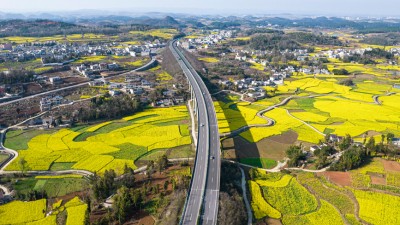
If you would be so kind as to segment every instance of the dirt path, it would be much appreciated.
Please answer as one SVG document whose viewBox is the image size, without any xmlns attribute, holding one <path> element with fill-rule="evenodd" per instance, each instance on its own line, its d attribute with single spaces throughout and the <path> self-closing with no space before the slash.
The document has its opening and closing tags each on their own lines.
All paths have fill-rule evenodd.
<svg viewBox="0 0 400 225">
<path fill-rule="evenodd" d="M 287 114 L 291 117 L 299 121 L 300 122 L 301 122 L 312 129 L 316 132 L 323 136 L 325 136 L 327 135 L 321 132 L 317 129 L 308 123 L 292 115 L 289 111 L 290 110 L 286 110 Z"/>
<path fill-rule="evenodd" d="M 252 212 L 249 201 L 248 202 L 246 187 L 246 181 L 244 171 L 240 166 L 239 168 L 241 172 L 242 178 L 241 184 L 243 193 L 243 199 L 245 203 L 246 211 L 247 209 L 248 220 L 247 224 L 250 225 L 251 225 L 253 220 L 252 216 Z"/>
<path fill-rule="evenodd" d="M 275 121 L 272 119 L 263 115 L 266 113 L 273 110 L 274 109 L 285 105 L 291 100 L 295 98 L 313 98 L 321 96 L 327 96 L 325 95 L 313 95 L 301 97 L 291 95 L 291 96 L 288 97 L 282 100 L 281 102 L 258 111 L 256 115 L 261 118 L 266 120 L 268 122 L 265 124 L 259 124 L 247 125 L 230 132 L 220 134 L 220 137 L 233 137 L 239 135 L 239 134 L 248 130 L 251 128 L 256 127 L 269 127 L 275 125 Z M 321 132 L 306 122 L 299 119 L 290 114 L 291 113 L 287 110 L 286 110 L 289 116 L 301 122 L 309 127 L 315 131 L 319 134 L 325 136 L 325 134 Z M 243 96 L 242 94 L 230 91 L 225 91 L 231 93 L 236 94 L 242 96 L 240 101 L 242 101 L 249 102 L 244 100 L 243 101 Z M 258 105 L 254 103 L 250 102 L 249 103 L 256 105 Z M 216 92 L 215 94 L 219 93 L 224 91 Z"/>
<path fill-rule="evenodd" d="M 372 97 L 374 101 L 374 103 L 378 105 L 382 105 L 382 103 L 379 99 L 379 97 L 384 96 L 389 96 L 397 93 L 390 92 L 385 95 L 375 95 Z"/>
</svg>

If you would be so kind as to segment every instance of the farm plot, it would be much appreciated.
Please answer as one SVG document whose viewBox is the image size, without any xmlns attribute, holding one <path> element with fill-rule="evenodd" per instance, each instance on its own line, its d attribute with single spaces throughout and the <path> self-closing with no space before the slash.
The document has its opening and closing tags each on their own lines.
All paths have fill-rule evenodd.
<svg viewBox="0 0 400 225">
<path fill-rule="evenodd" d="M 400 203 L 400 196 L 394 196 L 381 193 L 367 191 L 357 190 L 353 190 L 356 198 L 359 203 L 360 207 L 360 217 L 366 221 L 373 224 L 380 225 L 380 224 L 391 225 L 400 224 L 400 219 L 398 215 Z"/>
<path fill-rule="evenodd" d="M 11 224 L 9 223 L 16 224 L 26 223 L 42 219 L 45 217 L 46 207 L 46 199 L 39 200 L 30 202 L 14 201 L 10 203 L 0 206 L 0 224 Z"/>
<path fill-rule="evenodd" d="M 276 135 L 282 134 L 290 130 L 295 130 L 293 131 L 299 130 L 297 132 L 299 136 L 298 140 L 315 143 L 324 137 L 310 128 L 310 127 L 306 126 L 300 121 L 292 117 L 287 113 L 285 109 L 279 108 L 275 108 L 275 109 L 264 114 L 265 116 L 274 120 L 275 124 L 270 127 L 261 127 L 253 128 L 241 134 L 242 137 L 251 142 L 257 142 L 264 138 Z"/>
<path fill-rule="evenodd" d="M 49 170 L 53 163 L 74 163 L 72 169 L 103 172 L 107 169 L 115 169 L 122 173 L 122 168 L 125 164 L 135 169 L 134 161 L 143 155 L 150 151 L 158 149 L 167 149 L 191 144 L 190 134 L 188 124 L 188 113 L 186 107 L 180 107 L 149 109 L 129 117 L 122 119 L 126 122 L 116 121 L 107 122 L 92 126 L 86 129 L 79 130 L 75 132 L 69 129 L 63 129 L 50 134 L 39 135 L 31 139 L 26 150 L 20 150 L 19 153 L 27 162 L 28 170 Z M 6 169 L 11 170 L 21 170 L 17 159 Z M 78 138 L 83 134 L 86 138 Z"/>
<path fill-rule="evenodd" d="M 327 225 L 332 225 L 345 224 L 345 223 L 342 219 L 339 213 L 332 205 L 327 202 L 323 200 L 321 200 L 321 207 L 315 212 L 309 213 L 304 215 L 298 216 L 292 217 L 294 216 L 284 216 L 282 222 L 286 225 L 318 225 L 322 224 Z"/>
<path fill-rule="evenodd" d="M 251 201 L 251 205 L 256 219 L 260 219 L 265 217 L 267 216 L 271 218 L 275 218 L 277 219 L 281 217 L 281 213 L 275 209 L 269 204 L 266 202 L 262 195 L 261 190 L 259 186 L 256 182 L 252 181 L 249 181 L 249 187 L 251 195 L 252 200 Z"/>
<path fill-rule="evenodd" d="M 227 103 L 220 101 L 214 103 L 218 121 L 219 131 L 222 133 L 230 132 L 244 126 L 258 124 L 267 124 L 266 120 L 261 118 L 256 115 L 258 111 L 263 108 L 257 109 L 249 106 L 249 103 L 241 102 L 231 102 Z"/>
<path fill-rule="evenodd" d="M 313 211 L 317 208 L 317 202 L 314 196 L 310 193 L 294 179 L 291 179 L 287 185 L 283 187 L 274 187 L 274 185 L 266 186 L 262 186 L 264 197 L 268 203 L 284 215 L 298 215 L 307 213 Z"/>
</svg>

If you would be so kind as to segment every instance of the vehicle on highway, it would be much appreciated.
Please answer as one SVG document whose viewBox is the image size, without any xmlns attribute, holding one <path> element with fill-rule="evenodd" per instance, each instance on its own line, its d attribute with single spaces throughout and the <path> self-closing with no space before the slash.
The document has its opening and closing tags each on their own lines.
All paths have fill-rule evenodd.
<svg viewBox="0 0 400 225">
<path fill-rule="evenodd" d="M 199 125 L 202 127 L 204 127 L 204 124 L 202 123 Z"/>
</svg>

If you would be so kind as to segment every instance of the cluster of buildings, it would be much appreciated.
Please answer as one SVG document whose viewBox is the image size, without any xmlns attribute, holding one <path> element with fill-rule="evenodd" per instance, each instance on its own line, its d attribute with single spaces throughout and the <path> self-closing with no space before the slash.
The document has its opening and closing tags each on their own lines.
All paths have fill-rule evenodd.
<svg viewBox="0 0 400 225">
<path fill-rule="evenodd" d="M 111 64 L 105 63 L 101 63 L 88 65 L 82 64 L 81 65 L 74 68 L 74 70 L 75 70 L 85 77 L 87 78 L 91 78 L 91 79 L 95 77 L 94 74 L 97 74 L 104 71 L 110 71 L 117 70 L 121 67 L 116 63 L 115 62 Z"/>
<path fill-rule="evenodd" d="M 133 45 L 135 46 L 114 42 L 97 44 L 77 43 L 62 43 L 51 41 L 40 43 L 26 43 L 13 46 L 10 44 L 0 44 L 0 50 L 8 50 L 0 52 L 0 62 L 12 61 L 17 62 L 27 61 L 37 59 L 41 59 L 44 65 L 49 66 L 65 65 L 73 61 L 74 59 L 85 56 L 107 55 L 124 56 L 149 56 L 160 48 L 165 47 L 166 43 L 161 43 L 158 39 L 153 42 L 149 42 L 142 45 Z"/>
<path fill-rule="evenodd" d="M 327 74 L 332 74 L 329 70 L 313 66 L 301 68 L 295 68 L 289 65 L 282 69 L 272 69 L 271 72 L 275 78 L 274 78 L 275 82 L 278 79 L 275 79 L 278 76 L 285 78 L 291 76 L 293 73 L 298 72 L 303 73 L 308 75 Z M 257 57 L 262 57 L 269 54 L 272 54 L 272 51 L 265 51 L 257 50 L 253 51 L 243 50 L 236 50 L 234 49 L 231 51 L 236 52 L 235 60 L 240 61 L 245 61 L 251 63 L 255 63 L 259 64 L 263 66 L 272 68 L 269 61 L 265 59 L 261 59 Z M 297 49 L 293 51 L 287 50 L 279 52 L 282 54 L 291 54 L 295 57 L 297 61 L 304 61 L 308 58 L 310 58 L 310 56 L 307 49 Z M 315 57 L 312 57 L 311 60 L 316 59 Z"/>
<path fill-rule="evenodd" d="M 207 35 L 207 36 L 195 38 L 189 38 L 185 41 L 181 41 L 177 44 L 180 44 L 183 48 L 188 49 L 198 49 L 207 48 L 216 44 L 233 36 L 233 31 L 229 30 L 213 30 L 212 34 Z"/>
<path fill-rule="evenodd" d="M 143 45 L 132 45 L 128 46 L 123 49 L 126 53 L 134 57 L 140 56 L 144 57 L 145 56 L 151 56 L 155 54 L 157 50 L 166 46 L 166 44 L 164 43 L 160 43 L 160 42 L 156 40 L 154 43 L 147 43 Z"/>
<path fill-rule="evenodd" d="M 371 48 L 357 48 L 353 49 L 331 49 L 327 51 L 324 51 L 320 53 L 316 54 L 316 57 L 325 57 L 335 59 L 343 59 L 343 58 L 355 55 L 363 55 L 365 52 L 374 50 Z M 400 47 L 396 48 L 392 48 L 387 51 L 391 53 L 392 53 L 396 56 L 400 56 Z M 397 64 L 397 62 L 395 61 L 390 61 L 389 64 Z"/>
<path fill-rule="evenodd" d="M 89 85 L 93 87 L 96 86 L 102 86 L 107 85 L 111 96 L 116 96 L 120 95 L 124 93 L 131 95 L 138 98 L 141 103 L 148 103 L 152 102 L 153 106 L 165 107 L 169 106 L 178 105 L 184 103 L 184 96 L 178 94 L 178 90 L 175 89 L 163 91 L 162 96 L 157 99 L 151 99 L 150 93 L 155 90 L 156 83 L 149 81 L 143 76 L 138 74 L 133 73 L 125 76 L 125 82 L 121 83 L 112 82 L 108 82 L 103 79 L 97 79 L 90 82 L 89 81 Z"/>
<path fill-rule="evenodd" d="M 248 97 L 253 99 L 256 100 L 262 99 L 266 97 L 266 90 L 262 87 L 266 86 L 270 86 L 271 80 L 263 81 L 256 80 L 252 78 L 246 78 L 244 79 L 237 80 L 233 81 L 225 80 L 220 80 L 219 83 L 224 89 L 237 90 L 244 94 Z"/>
</svg>

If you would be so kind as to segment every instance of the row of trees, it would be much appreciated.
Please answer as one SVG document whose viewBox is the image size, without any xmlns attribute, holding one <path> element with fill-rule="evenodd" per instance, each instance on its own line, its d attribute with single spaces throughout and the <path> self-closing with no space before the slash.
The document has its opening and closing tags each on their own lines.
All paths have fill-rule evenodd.
<svg viewBox="0 0 400 225">
<path fill-rule="evenodd" d="M 31 82 L 33 79 L 34 71 L 28 70 L 10 70 L 12 71 L 5 72 L 1 72 L 0 75 L 0 84 L 13 84 Z"/>
<path fill-rule="evenodd" d="M 93 98 L 89 107 L 85 108 L 80 108 L 74 116 L 75 120 L 80 122 L 84 122 L 101 119 L 110 119 L 119 118 L 124 116 L 129 115 L 142 110 L 142 107 L 139 101 L 127 95 L 123 95 L 117 96 L 110 98 L 110 96 L 108 95 L 97 97 L 98 98 Z"/>
<path fill-rule="evenodd" d="M 394 137 L 394 133 L 388 133 L 387 135 L 381 134 L 381 140 L 378 144 L 374 137 L 370 137 L 367 142 L 367 138 L 368 133 L 364 134 L 363 145 L 351 145 L 351 137 L 348 135 L 345 136 L 349 138 L 347 142 L 346 138 L 339 144 L 340 150 L 345 150 L 340 158 L 338 162 L 334 163 L 331 168 L 331 170 L 344 171 L 354 169 L 362 165 L 369 160 L 370 157 L 374 155 L 381 154 L 394 157 L 400 152 L 398 148 L 392 146 L 392 141 Z"/>
</svg>

